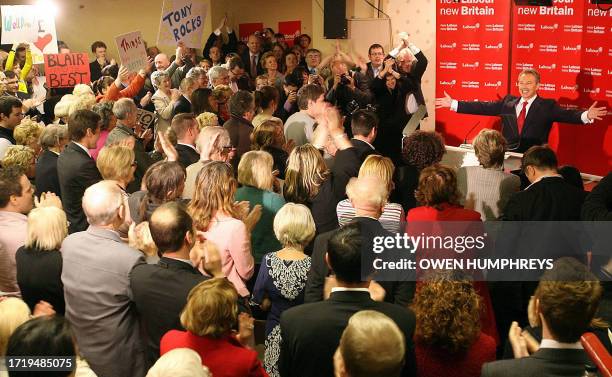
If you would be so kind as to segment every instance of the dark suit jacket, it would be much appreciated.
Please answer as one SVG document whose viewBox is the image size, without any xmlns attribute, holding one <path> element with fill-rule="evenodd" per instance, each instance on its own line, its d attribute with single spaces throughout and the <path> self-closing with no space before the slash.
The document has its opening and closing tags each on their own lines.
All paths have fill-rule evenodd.
<svg viewBox="0 0 612 377">
<path fill-rule="evenodd" d="M 337 230 L 333 230 L 319 235 L 315 238 L 310 270 L 306 281 L 304 301 L 308 303 L 322 301 L 325 279 L 331 272 L 325 260 L 325 256 L 327 251 L 327 242 Z M 394 303 L 402 306 L 406 306 L 410 304 L 414 295 L 415 283 L 403 282 L 377 281 L 386 290 L 385 302 Z M 365 217 L 356 217 L 352 220 L 364 225 L 363 231 L 374 236 L 392 236 L 392 234 L 384 229 L 379 221 Z"/>
<path fill-rule="evenodd" d="M 255 80 L 255 77 L 251 77 L 251 64 L 250 53 L 248 49 L 247 49 L 245 53 L 244 53 L 240 56 L 242 61 L 243 61 L 245 72 L 252 80 Z M 257 75 L 260 75 L 264 73 L 264 71 L 261 65 L 261 58 L 263 54 L 263 52 L 259 52 L 257 63 Z"/>
<path fill-rule="evenodd" d="M 94 160 L 78 145 L 71 141 L 65 148 L 58 158 L 57 167 L 59 182 L 62 196 L 61 196 L 63 208 L 70 223 L 68 232 L 73 233 L 86 230 L 88 226 L 87 220 L 82 208 L 82 198 L 86 189 L 90 186 L 102 180 L 102 178 L 97 168 Z"/>
<path fill-rule="evenodd" d="M 185 145 L 181 144 L 176 144 L 175 148 L 178 154 L 178 162 L 186 169 L 190 165 L 200 160 L 200 155 L 195 149 Z"/>
<path fill-rule="evenodd" d="M 530 107 L 526 117 L 522 132 L 519 136 L 515 107 L 522 98 L 511 95 L 507 95 L 502 99 L 498 101 L 488 102 L 471 102 L 459 101 L 458 108 L 458 113 L 465 113 L 469 114 L 499 116 L 502 118 L 502 132 L 507 141 L 510 148 L 520 152 L 525 152 L 531 146 L 544 144 L 548 142 L 548 138 L 553 122 L 560 122 L 567 123 L 582 124 L 581 115 L 583 111 L 567 110 L 560 107 L 555 100 L 542 98 L 538 96 L 534 101 Z"/>
<path fill-rule="evenodd" d="M 252 124 L 246 119 L 232 115 L 230 119 L 223 124 L 223 127 L 228 131 L 231 143 L 236 149 L 236 155 L 232 161 L 232 165 L 234 168 L 234 173 L 236 174 L 239 161 L 243 154 L 251 150 L 251 143 L 250 136 L 253 130 Z"/>
<path fill-rule="evenodd" d="M 388 316 L 396 323 L 406 338 L 406 351 L 405 364 L 401 376 L 414 376 L 416 373 L 413 337 L 415 326 L 415 315 L 408 309 L 388 303 L 373 301 L 367 292 L 333 292 L 329 300 L 297 306 L 287 310 L 282 314 L 280 324 L 282 340 L 279 363 L 279 372 L 282 377 L 329 377 L 333 376 L 333 356 L 338 346 L 341 335 L 347 325 L 349 318 L 355 313 L 362 310 L 375 310 Z"/>
<path fill-rule="evenodd" d="M 181 312 L 186 304 L 188 294 L 192 288 L 207 278 L 196 269 L 187 263 L 170 258 L 162 257 L 157 264 L 142 264 L 135 267 L 132 271 L 130 277 L 130 284 L 137 310 L 142 321 L 147 335 L 147 361 L 152 365 L 159 357 L 159 346 L 161 338 L 166 332 L 173 329 L 182 330 L 179 318 Z"/>
<path fill-rule="evenodd" d="M 183 95 L 178 99 L 173 106 L 172 116 L 174 117 L 176 115 L 182 113 L 192 113 L 192 109 L 191 102 Z"/>
<path fill-rule="evenodd" d="M 484 364 L 482 368 L 481 377 L 538 377 L 542 376 L 553 377 L 563 377 L 582 376 L 584 372 L 585 364 L 589 363 L 589 358 L 584 350 L 542 348 L 529 357 L 509 360 L 502 360 Z"/>
<path fill-rule="evenodd" d="M 368 156 L 374 154 L 381 154 L 365 142 L 361 140 L 354 138 L 350 140 L 353 147 L 355 147 L 359 160 L 360 160 L 362 164 Z"/>
<path fill-rule="evenodd" d="M 36 188 L 35 195 L 39 197 L 42 192 L 52 192 L 61 197 L 61 193 L 57 169 L 58 155 L 50 150 L 44 150 L 36 162 L 36 179 L 35 177 Z"/>
</svg>

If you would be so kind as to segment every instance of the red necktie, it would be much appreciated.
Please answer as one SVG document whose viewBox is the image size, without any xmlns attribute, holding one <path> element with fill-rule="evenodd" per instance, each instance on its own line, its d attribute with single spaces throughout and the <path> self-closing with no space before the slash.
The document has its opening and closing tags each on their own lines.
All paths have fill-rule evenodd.
<svg viewBox="0 0 612 377">
<path fill-rule="evenodd" d="M 520 113 L 517 119 L 517 122 L 519 135 L 522 134 L 522 129 L 523 129 L 526 116 L 526 110 L 528 102 L 526 101 L 525 101 L 521 103 L 523 105 Z"/>
<path fill-rule="evenodd" d="M 255 79 L 257 75 L 257 57 L 256 55 L 252 55 L 251 60 L 251 67 L 250 65 L 251 75 L 252 79 Z"/>
</svg>

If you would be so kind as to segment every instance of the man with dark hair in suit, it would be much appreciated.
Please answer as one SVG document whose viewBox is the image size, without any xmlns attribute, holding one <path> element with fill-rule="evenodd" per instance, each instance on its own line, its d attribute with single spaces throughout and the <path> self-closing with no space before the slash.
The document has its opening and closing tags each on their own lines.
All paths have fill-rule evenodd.
<svg viewBox="0 0 612 377">
<path fill-rule="evenodd" d="M 180 314 L 187 302 L 187 296 L 192 288 L 208 278 L 200 273 L 190 260 L 190 251 L 196 244 L 196 235 L 194 231 L 191 217 L 181 205 L 175 202 L 171 202 L 158 207 L 151 216 L 149 223 L 149 227 L 153 240 L 162 256 L 157 264 L 143 264 L 135 267 L 130 276 L 130 283 L 135 303 L 146 330 L 147 340 L 147 361 L 150 366 L 159 358 L 159 346 L 161 338 L 166 332 L 172 329 L 181 330 Z M 217 251 L 209 244 L 197 243 L 198 249 L 203 255 L 203 265 L 212 277 L 222 277 L 220 258 Z"/>
<path fill-rule="evenodd" d="M 373 145 L 373 143 L 377 135 L 378 127 L 378 118 L 375 113 L 367 110 L 358 110 L 352 114 L 351 121 L 351 129 L 353 136 L 350 143 L 355 147 L 361 163 L 371 154 L 380 154 Z"/>
<path fill-rule="evenodd" d="M 255 107 L 253 95 L 249 92 L 244 90 L 238 90 L 229 100 L 229 109 L 231 117 L 222 126 L 227 130 L 230 136 L 231 145 L 236 148 L 236 154 L 232 161 L 232 165 L 234 168 L 234 172 L 237 172 L 237 166 L 243 154 L 251 150 L 251 142 L 250 137 L 253 130 L 252 120 L 255 115 Z"/>
<path fill-rule="evenodd" d="M 2 96 L 0 99 L 0 160 L 3 158 L 8 147 L 17 143 L 13 135 L 15 127 L 20 123 L 23 118 L 22 102 L 18 98 L 10 96 Z"/>
<path fill-rule="evenodd" d="M 459 113 L 496 116 L 502 117 L 502 133 L 508 142 L 509 148 L 521 152 L 528 150 L 531 146 L 547 144 L 553 122 L 558 122 L 578 124 L 586 124 L 591 123 L 595 120 L 601 120 L 606 114 L 606 107 L 596 107 L 597 101 L 586 111 L 567 110 L 560 107 L 555 100 L 538 97 L 537 91 L 540 83 L 540 74 L 535 69 L 525 69 L 519 74 L 517 84 L 519 89 L 520 97 L 507 95 L 501 100 L 489 102 L 474 102 L 458 101 L 451 98 L 449 94 L 445 92 L 445 97 L 436 99 L 436 108 L 448 108 Z"/>
<path fill-rule="evenodd" d="M 177 139 L 177 144 L 175 148 L 178 154 L 178 161 L 185 169 L 190 165 L 200 160 L 200 155 L 195 146 L 196 141 L 200 132 L 199 127 L 194 115 L 191 113 L 183 113 L 177 115 L 172 119 L 171 128 L 175 132 Z"/>
<path fill-rule="evenodd" d="M 88 222 L 82 207 L 82 198 L 86 189 L 102 179 L 95 162 L 89 153 L 89 149 L 94 149 L 100 134 L 100 116 L 95 112 L 88 110 L 77 110 L 68 118 L 68 130 L 71 141 L 58 157 L 57 168 L 63 206 L 69 222 L 69 232 L 73 233 L 86 230 L 88 226 Z"/>
<path fill-rule="evenodd" d="M 602 293 L 602 288 L 596 277 L 589 272 L 586 266 L 574 259 L 565 257 L 556 261 L 552 269 L 547 271 L 542 277 L 534 295 L 534 315 L 541 321 L 542 333 L 542 340 L 537 351 L 530 356 L 520 327 L 514 322 L 511 329 L 510 337 L 515 359 L 498 361 L 483 364 L 481 377 L 548 376 L 583 376 L 585 365 L 591 361 L 580 343 L 580 337 L 588 329 L 597 309 Z"/>
<path fill-rule="evenodd" d="M 198 84 L 194 78 L 189 77 L 185 77 L 180 83 L 179 88 L 181 95 L 178 100 L 174 103 L 173 108 L 172 115 L 175 116 L 182 113 L 192 113 L 191 97 L 192 93 L 198 88 Z"/>
<path fill-rule="evenodd" d="M 284 377 L 316 376 L 329 377 L 334 375 L 332 360 L 343 331 L 352 315 L 361 310 L 374 310 L 385 314 L 397 324 L 406 339 L 406 361 L 401 376 L 414 376 L 416 372 L 413 338 L 415 326 L 415 316 L 410 310 L 394 304 L 373 301 L 368 290 L 370 280 L 362 281 L 361 250 L 367 236 L 362 233 L 360 224 L 352 223 L 336 231 L 328 241 L 326 260 L 331 269 L 335 272 L 337 284 L 332 290 L 330 298 L 325 301 L 301 305 L 287 310 L 282 314 L 280 323 L 282 340 L 280 353 L 279 366 L 280 375 Z"/>
</svg>

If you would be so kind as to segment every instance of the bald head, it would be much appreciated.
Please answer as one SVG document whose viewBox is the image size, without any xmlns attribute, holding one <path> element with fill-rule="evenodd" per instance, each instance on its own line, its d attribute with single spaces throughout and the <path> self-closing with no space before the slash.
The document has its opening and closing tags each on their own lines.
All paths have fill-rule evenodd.
<svg viewBox="0 0 612 377">
<path fill-rule="evenodd" d="M 250 35 L 248 39 L 247 46 L 249 50 L 252 54 L 258 54 L 260 50 L 261 45 L 261 41 L 259 37 L 257 35 L 253 34 L 251 35 Z"/>
<path fill-rule="evenodd" d="M 170 62 L 166 54 L 162 53 L 160 53 L 155 56 L 154 62 L 156 70 L 160 71 L 164 70 L 170 66 Z"/>
<path fill-rule="evenodd" d="M 351 178 L 346 188 L 346 192 L 348 197 L 356 211 L 358 216 L 366 214 L 370 215 L 374 212 L 381 212 L 387 200 L 388 191 L 384 184 L 381 184 L 380 180 L 372 177 L 362 177 L 360 178 Z"/>
<path fill-rule="evenodd" d="M 170 202 L 160 206 L 153 212 L 149 221 L 149 226 L 152 237 L 158 249 L 162 253 L 178 252 L 185 248 L 188 253 L 189 246 L 188 241 L 193 232 L 193 225 L 191 217 L 181 205 L 175 202 Z"/>
<path fill-rule="evenodd" d="M 123 204 L 123 192 L 118 185 L 116 181 L 101 181 L 87 188 L 84 194 L 82 202 L 83 209 L 87 217 L 89 224 L 95 226 L 107 226 L 112 225 L 123 219 L 123 215 L 120 210 Z"/>
</svg>

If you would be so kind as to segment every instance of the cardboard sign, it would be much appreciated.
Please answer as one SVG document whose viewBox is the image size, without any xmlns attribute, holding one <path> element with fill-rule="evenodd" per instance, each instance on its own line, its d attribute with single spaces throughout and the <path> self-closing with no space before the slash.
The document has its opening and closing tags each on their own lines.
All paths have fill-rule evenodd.
<svg viewBox="0 0 612 377">
<path fill-rule="evenodd" d="M 123 66 L 127 68 L 131 72 L 137 72 L 147 64 L 147 55 L 142 36 L 141 31 L 137 31 L 121 35 L 116 37 L 115 40 L 119 53 L 120 59 Z"/>
<path fill-rule="evenodd" d="M 263 29 L 263 23 L 243 23 L 239 24 L 239 39 L 244 42 L 248 42 L 248 37 L 256 32 L 261 32 Z"/>
<path fill-rule="evenodd" d="M 293 46 L 295 38 L 301 35 L 301 21 L 288 21 L 278 22 L 278 32 L 284 35 L 283 40 L 289 47 Z"/>
<path fill-rule="evenodd" d="M 53 12 L 49 11 L 45 6 L 25 5 L 16 5 L 12 6 L 0 6 L 0 12 L 2 15 L 2 29 L 1 44 L 28 43 L 32 52 L 33 64 L 40 64 L 44 62 L 43 54 L 50 54 L 58 52 L 57 41 L 57 37 Z"/>
<path fill-rule="evenodd" d="M 91 83 L 89 62 L 87 53 L 71 53 L 67 54 L 44 54 L 44 60 L 46 77 L 49 88 L 68 87 L 73 87 L 78 84 L 87 84 Z"/>
<path fill-rule="evenodd" d="M 158 37 L 158 44 L 169 45 L 174 45 L 182 41 L 186 47 L 193 48 L 202 48 L 203 42 L 204 21 L 206 16 L 207 6 L 201 2 L 193 0 L 164 0 Z"/>
<path fill-rule="evenodd" d="M 143 130 L 149 128 L 153 125 L 155 121 L 157 116 L 153 113 L 140 108 L 138 110 L 138 122 L 143 126 Z"/>
</svg>

